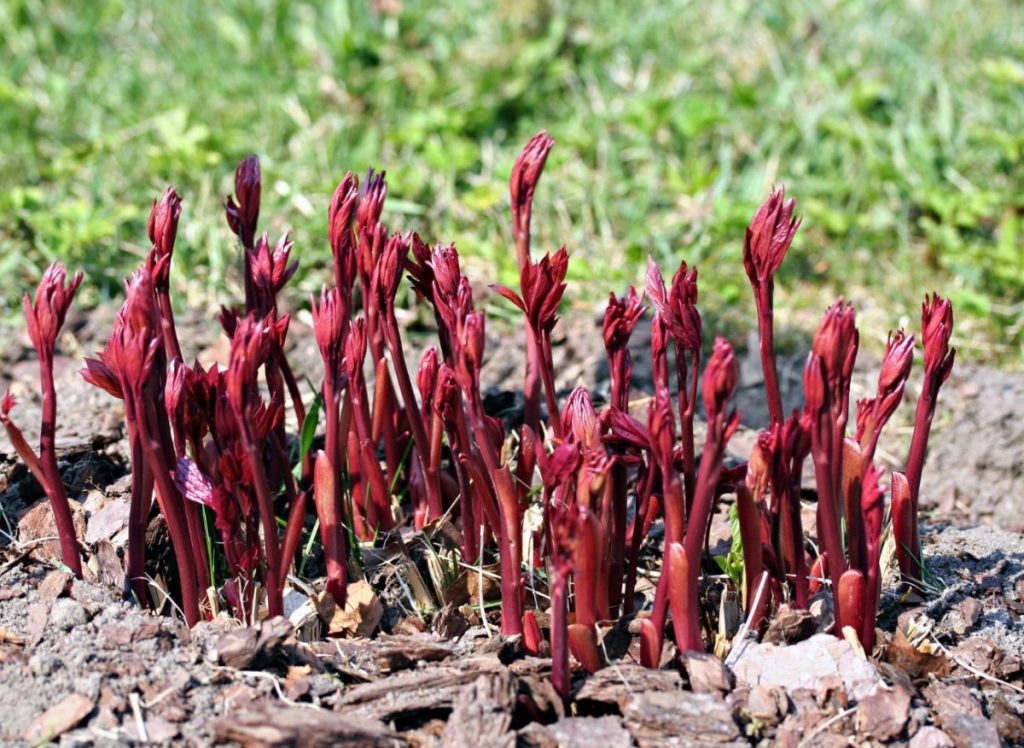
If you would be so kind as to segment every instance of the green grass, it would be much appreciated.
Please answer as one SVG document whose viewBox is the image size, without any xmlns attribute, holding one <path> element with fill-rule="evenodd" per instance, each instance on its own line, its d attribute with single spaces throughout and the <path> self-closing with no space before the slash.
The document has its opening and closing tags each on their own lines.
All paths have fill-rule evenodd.
<svg viewBox="0 0 1024 748">
<path fill-rule="evenodd" d="M 569 272 L 591 299 L 640 279 L 645 256 L 698 263 L 708 309 L 751 316 L 739 255 L 743 227 L 772 184 L 785 180 L 805 222 L 779 280 L 780 303 L 797 309 L 782 324 L 811 325 L 827 299 L 841 290 L 856 300 L 885 300 L 864 310 L 872 336 L 901 320 L 915 327 L 920 296 L 932 287 L 954 296 L 958 312 L 957 343 L 968 357 L 1020 362 L 1024 333 L 1024 7 L 1004 0 L 790 3 L 626 3 L 610 0 L 578 3 L 466 0 L 445 4 L 377 0 L 378 13 L 362 4 L 243 0 L 228 3 L 6 0 L 0 9 L 0 295 L 5 313 L 55 257 L 87 272 L 87 304 L 118 296 L 120 280 L 143 255 L 148 204 L 171 182 L 186 196 L 176 259 L 181 303 L 206 304 L 238 288 L 236 252 L 220 207 L 237 160 L 252 150 L 262 155 L 265 179 L 263 225 L 274 233 L 293 227 L 304 288 L 320 283 L 327 258 L 325 211 L 329 193 L 347 169 L 385 168 L 391 185 L 388 224 L 459 244 L 471 274 L 483 281 L 515 281 L 507 207 L 507 178 L 518 149 L 537 129 L 549 129 L 558 141 L 538 194 L 536 247 L 552 249 L 565 242 L 576 258 Z"/>
</svg>

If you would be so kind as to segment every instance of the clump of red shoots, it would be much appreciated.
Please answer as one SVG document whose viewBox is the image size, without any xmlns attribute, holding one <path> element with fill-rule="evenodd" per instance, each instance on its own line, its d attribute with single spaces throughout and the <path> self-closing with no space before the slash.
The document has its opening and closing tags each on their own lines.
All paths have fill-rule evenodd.
<svg viewBox="0 0 1024 748">
<path fill-rule="evenodd" d="M 153 207 L 148 228 L 153 250 L 130 280 L 112 335 L 97 359 L 87 360 L 86 379 L 124 401 L 133 477 L 126 565 L 136 597 L 146 600 L 146 530 L 156 507 L 168 529 L 177 565 L 177 599 L 189 624 L 211 613 L 219 591 L 239 618 L 282 614 L 284 593 L 315 510 L 330 596 L 343 605 L 356 551 L 409 524 L 418 532 L 442 526 L 465 564 L 499 563 L 502 634 L 521 635 L 529 652 L 539 652 L 546 592 L 554 688 L 565 701 L 571 697 L 571 656 L 589 673 L 606 665 L 600 626 L 632 614 L 639 618 L 639 656 L 644 665 L 659 667 L 668 635 L 679 651 L 705 650 L 710 616 L 700 606 L 707 573 L 717 570 L 707 550 L 711 521 L 721 503 L 734 494 L 743 569 L 742 602 L 750 630 L 757 632 L 783 603 L 804 608 L 818 589 L 829 588 L 839 635 L 848 628 L 871 650 L 882 583 L 881 542 L 885 513 L 883 473 L 873 462 L 881 431 L 901 402 L 913 361 L 914 337 L 899 331 L 889 337 L 876 394 L 856 404 L 856 436 L 847 436 L 851 379 L 860 341 L 853 308 L 840 300 L 826 311 L 805 365 L 803 412 L 784 414 L 774 349 L 774 282 L 800 223 L 781 188 L 754 214 L 744 240 L 743 263 L 754 293 L 770 426 L 760 433 L 746 463 L 730 464 L 726 453 L 740 416 L 730 404 L 739 374 L 733 347 L 721 337 L 705 348 L 696 269 L 681 262 L 669 285 L 652 259 L 642 291 L 610 296 L 601 328 L 609 363 L 610 398 L 603 408 L 583 387 L 560 399 L 551 345 L 571 259 L 565 247 L 533 259 L 530 231 L 534 194 L 554 141 L 543 132 L 529 142 L 512 171 L 512 228 L 520 274 L 518 289 L 493 287 L 524 314 L 525 344 L 523 425 L 514 432 L 487 410 L 481 388 L 488 329 L 453 245 L 429 244 L 416 234 L 391 232 L 383 221 L 388 186 L 383 173 L 343 177 L 327 208 L 333 282 L 309 300 L 322 366 L 317 405 L 307 405 L 286 356 L 289 316 L 279 311 L 278 298 L 296 269 L 288 234 L 274 244 L 258 231 L 261 179 L 257 157 L 243 160 L 225 208 L 229 226 L 240 242 L 246 305 L 222 310 L 221 323 L 232 344 L 226 366 L 186 366 L 171 310 L 170 269 L 182 200 L 172 188 Z M 906 472 L 891 473 L 891 512 L 904 582 L 919 586 L 923 576 L 916 516 L 925 449 L 939 390 L 952 368 L 952 308 L 936 295 L 923 309 L 924 380 Z M 65 287 L 63 268 L 49 270 L 27 315 L 44 374 L 44 438 L 37 458 L 8 416 L 13 399 L 5 398 L 1 415 L 12 441 L 50 496 L 56 517 L 67 509 L 53 451 L 54 420 L 52 361 L 54 341 L 81 276 Z M 433 314 L 438 345 L 426 347 L 413 372 L 397 308 L 404 303 L 403 278 Z M 652 393 L 636 393 L 630 339 L 650 308 Z M 660 573 L 652 600 L 636 595 L 642 551 L 663 524 Z M 801 516 L 802 475 L 808 456 L 813 462 L 817 501 L 815 546 L 806 542 Z M 66 564 L 78 570 L 78 546 L 60 530 Z M 298 454 L 284 418 L 288 398 L 301 436 Z M 707 422 L 702 445 L 694 437 L 699 396 Z M 325 424 L 323 447 L 309 449 L 319 411 Z M 540 510 L 540 526 L 525 522 L 532 506 Z"/>
</svg>

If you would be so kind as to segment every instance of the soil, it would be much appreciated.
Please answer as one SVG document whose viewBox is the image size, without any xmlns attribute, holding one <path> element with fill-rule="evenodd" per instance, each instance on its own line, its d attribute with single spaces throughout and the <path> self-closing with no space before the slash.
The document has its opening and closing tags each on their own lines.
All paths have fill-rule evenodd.
<svg viewBox="0 0 1024 748">
<path fill-rule="evenodd" d="M 891 574 L 884 591 L 880 643 L 867 659 L 845 641 L 816 633 L 829 618 L 818 603 L 818 620 L 783 615 L 761 644 L 743 641 L 725 660 L 688 654 L 683 666 L 650 671 L 639 668 L 632 620 L 604 632 L 611 665 L 591 677 L 574 670 L 574 704 L 567 714 L 547 682 L 551 661 L 524 655 L 520 642 L 497 638 L 492 621 L 480 618 L 476 575 L 459 577 L 459 598 L 429 617 L 416 614 L 416 601 L 437 579 L 412 535 L 368 558 L 367 604 L 328 621 L 372 638 L 324 637 L 312 609 L 317 583 L 292 592 L 291 623 L 265 620 L 250 628 L 223 616 L 189 630 L 172 615 L 155 615 L 125 601 L 118 549 L 123 543 L 128 474 L 119 403 L 80 379 L 81 358 L 102 346 L 113 316 L 103 309 L 68 319 L 57 363 L 60 461 L 91 561 L 86 580 L 72 582 L 54 563 L 45 500 L 0 436 L 0 744 L 116 745 L 134 743 L 285 745 L 424 745 L 622 746 L 779 744 L 1024 745 L 1024 536 L 1024 376 L 959 363 L 943 391 L 930 443 L 922 496 L 929 593 L 919 604 L 899 599 Z M 608 393 L 598 315 L 576 313 L 556 327 L 554 358 L 563 390 L 584 383 L 599 400 Z M 33 443 L 39 426 L 35 358 L 26 337 L 13 336 L 0 350 L 0 391 L 10 386 L 20 403 L 13 415 Z M 522 341 L 494 327 L 490 333 L 484 381 L 494 383 L 489 405 L 512 422 L 517 417 Z M 754 345 L 742 357 L 738 405 L 750 429 L 762 426 L 760 369 Z M 227 360 L 227 345 L 205 319 L 178 319 L 179 335 L 205 363 Z M 292 323 L 290 358 L 296 371 L 318 380 L 319 358 L 301 314 Z M 799 405 L 801 351 L 779 360 L 787 407 Z M 634 382 L 638 397 L 651 386 L 643 329 L 635 333 Z M 897 463 L 909 436 L 898 423 L 879 453 Z M 857 372 L 860 391 L 870 391 L 875 372 L 869 360 Z M 734 439 L 734 457 L 741 457 L 754 432 L 747 429 Z M 815 680 L 804 677 L 813 661 Z"/>
</svg>

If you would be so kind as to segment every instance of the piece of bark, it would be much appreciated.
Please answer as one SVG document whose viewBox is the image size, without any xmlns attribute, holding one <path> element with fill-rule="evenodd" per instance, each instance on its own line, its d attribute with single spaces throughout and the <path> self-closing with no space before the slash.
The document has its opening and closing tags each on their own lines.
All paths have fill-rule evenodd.
<svg viewBox="0 0 1024 748">
<path fill-rule="evenodd" d="M 384 609 L 372 586 L 364 580 L 359 580 L 348 585 L 344 607 L 337 606 L 332 596 L 324 592 L 320 599 L 320 615 L 327 625 L 329 635 L 362 638 L 369 638 L 377 630 L 384 613 Z"/>
<path fill-rule="evenodd" d="M 730 692 L 733 688 L 735 683 L 733 675 L 721 660 L 713 654 L 693 651 L 689 651 L 680 655 L 689 681 L 691 690 L 697 693 L 717 693 L 724 694 Z"/>
<path fill-rule="evenodd" d="M 99 578 L 102 583 L 110 586 L 120 591 L 124 591 L 126 578 L 125 571 L 114 547 L 110 541 L 102 540 L 97 544 L 96 556 L 99 567 Z"/>
<path fill-rule="evenodd" d="M 456 700 L 454 708 L 441 737 L 442 744 L 454 748 L 475 748 L 482 745 L 491 748 L 513 748 L 516 742 L 514 733 L 510 732 L 515 702 L 515 691 L 511 675 L 505 668 L 495 673 L 478 676 L 474 682 L 462 687 Z"/>
<path fill-rule="evenodd" d="M 908 720 L 911 700 L 910 693 L 901 688 L 878 688 L 871 694 L 860 700 L 856 718 L 856 724 L 859 731 L 884 742 L 901 734 Z"/>
<path fill-rule="evenodd" d="M 415 667 L 421 662 L 435 662 L 447 659 L 452 654 L 452 647 L 430 634 L 421 634 L 413 636 L 382 636 L 375 641 L 375 657 L 381 670 L 385 672 L 392 672 Z"/>
<path fill-rule="evenodd" d="M 817 632 L 817 623 L 812 613 L 804 609 L 795 609 L 783 606 L 772 620 L 763 638 L 763 642 L 778 644 L 794 644 L 808 639 Z"/>
<path fill-rule="evenodd" d="M 71 578 L 67 573 L 59 570 L 55 570 L 48 573 L 40 583 L 37 588 L 37 599 L 41 602 L 51 604 L 67 590 L 68 584 Z"/>
<path fill-rule="evenodd" d="M 94 545 L 102 541 L 108 541 L 127 527 L 130 510 L 130 502 L 122 499 L 114 499 L 103 504 L 103 506 L 94 511 L 88 519 L 85 540 L 87 544 Z"/>
<path fill-rule="evenodd" d="M 34 603 L 27 606 L 26 611 L 25 629 L 26 631 L 26 641 L 29 647 L 34 647 L 42 639 L 49 616 L 49 605 L 44 603 Z"/>
<path fill-rule="evenodd" d="M 932 726 L 922 726 L 914 735 L 909 742 L 908 748 L 953 748 L 954 744 L 951 738 L 939 728 Z"/>
<path fill-rule="evenodd" d="M 593 704 L 614 705 L 622 713 L 630 701 L 638 694 L 653 692 L 673 692 L 682 690 L 683 682 L 678 672 L 674 670 L 654 670 L 633 664 L 624 664 L 611 668 L 605 668 L 590 676 L 585 680 L 575 695 L 575 701 L 579 704 Z"/>
<path fill-rule="evenodd" d="M 730 710 L 722 698 L 707 694 L 684 692 L 649 692 L 637 694 L 627 705 L 624 714 L 625 725 L 641 748 L 660 746 L 747 746 Z"/>
<path fill-rule="evenodd" d="M 71 694 L 36 718 L 29 726 L 24 735 L 24 739 L 33 745 L 50 741 L 73 728 L 87 716 L 93 710 L 95 706 L 92 700 L 80 694 Z"/>
<path fill-rule="evenodd" d="M 31 547 L 30 556 L 37 561 L 46 561 L 62 558 L 59 538 L 52 510 L 49 501 L 44 501 L 37 504 L 27 511 L 18 522 L 18 537 L 21 543 Z M 72 511 L 73 525 L 76 537 L 80 543 L 84 539 L 86 527 L 85 514 L 79 501 L 71 500 L 69 503 Z"/>
<path fill-rule="evenodd" d="M 953 648 L 951 653 L 957 664 L 964 663 L 981 672 L 996 675 L 1001 674 L 1003 657 L 1002 652 L 991 637 L 972 637 Z"/>
<path fill-rule="evenodd" d="M 533 723 L 519 732 L 520 744 L 534 748 L 590 748 L 597 746 L 612 748 L 632 748 L 633 740 L 630 734 L 624 727 L 620 718 L 612 715 L 602 717 L 567 717 L 549 725 Z M 488 745 L 481 741 L 470 745 Z"/>
<path fill-rule="evenodd" d="M 944 721 L 942 727 L 952 740 L 955 748 L 999 748 L 1002 744 L 995 724 L 983 716 L 972 714 L 963 713 L 953 715 Z"/>
<path fill-rule="evenodd" d="M 262 659 L 272 656 L 278 649 L 292 634 L 292 626 L 284 617 L 278 617 L 273 619 L 262 621 L 257 625 L 231 631 L 219 637 L 216 647 L 219 661 L 223 664 L 240 669 L 245 669 Z"/>
<path fill-rule="evenodd" d="M 954 715 L 962 713 L 983 718 L 984 713 L 980 703 L 971 692 L 969 688 L 961 684 L 948 684 L 941 681 L 935 681 L 922 690 L 922 694 L 929 703 L 939 725 L 944 725 L 946 721 Z"/>
<path fill-rule="evenodd" d="M 461 661 L 458 666 L 438 666 L 405 672 L 370 683 L 353 686 L 340 693 L 334 705 L 340 713 L 390 722 L 409 713 L 426 713 L 451 710 L 463 686 L 474 682 L 479 675 L 496 670 L 502 666 L 490 658 L 474 658 Z"/>
<path fill-rule="evenodd" d="M 265 704 L 259 708 L 236 712 L 213 722 L 214 738 L 219 741 L 234 741 L 247 748 L 267 746 L 292 746 L 299 748 L 340 745 L 391 748 L 399 748 L 409 745 L 397 733 L 382 723 L 373 720 L 357 718 L 322 710 Z"/>
<path fill-rule="evenodd" d="M 179 728 L 163 717 L 152 717 L 144 720 L 144 725 L 146 736 L 145 742 L 139 732 L 139 726 L 135 719 L 126 719 L 124 728 L 126 736 L 133 742 L 144 742 L 148 744 L 165 744 L 177 737 L 179 733 Z"/>
<path fill-rule="evenodd" d="M 433 631 L 444 640 L 456 639 L 462 636 L 469 628 L 469 622 L 455 604 L 449 603 L 434 615 L 431 625 Z"/>
<path fill-rule="evenodd" d="M 1006 743 L 1012 745 L 1024 745 L 1024 722 L 1020 713 L 999 693 L 988 697 L 991 719 L 997 729 L 1000 738 Z"/>
<path fill-rule="evenodd" d="M 759 728 L 766 727 L 772 727 L 778 724 L 789 708 L 788 699 L 784 689 L 777 687 L 768 687 L 759 685 L 749 690 L 745 699 L 740 701 L 739 708 L 741 715 Z"/>
<path fill-rule="evenodd" d="M 977 623 L 983 612 L 983 604 L 976 598 L 968 597 L 955 605 L 948 617 L 952 619 L 950 623 L 950 627 L 955 634 L 963 635 Z"/>
</svg>

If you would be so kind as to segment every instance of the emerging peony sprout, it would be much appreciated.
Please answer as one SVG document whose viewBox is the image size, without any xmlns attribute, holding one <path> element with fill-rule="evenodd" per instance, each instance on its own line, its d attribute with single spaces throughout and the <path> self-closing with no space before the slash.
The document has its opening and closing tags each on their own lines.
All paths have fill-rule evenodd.
<svg viewBox="0 0 1024 748">
<path fill-rule="evenodd" d="M 775 358 L 773 321 L 774 305 L 774 277 L 782 263 L 800 224 L 800 218 L 794 218 L 795 200 L 785 201 L 784 186 L 770 194 L 769 199 L 755 213 L 746 231 L 743 248 L 743 260 L 745 269 L 753 289 L 757 308 L 760 351 L 770 418 L 773 423 L 781 423 L 784 417 Z"/>
<path fill-rule="evenodd" d="M 27 293 L 24 297 L 23 303 L 29 335 L 38 356 L 42 405 L 39 451 L 37 456 L 9 416 L 16 402 L 9 392 L 4 396 L 0 413 L 0 418 L 15 449 L 31 471 L 49 498 L 61 548 L 62 560 L 77 578 L 82 576 L 81 558 L 69 502 L 57 464 L 55 441 L 57 413 L 57 403 L 53 372 L 54 357 L 57 339 L 75 294 L 84 277 L 79 272 L 68 282 L 64 266 L 55 262 L 45 271 L 37 289 L 34 301 Z"/>
<path fill-rule="evenodd" d="M 905 584 L 920 589 L 923 579 L 922 554 L 917 519 L 920 487 L 929 434 L 937 403 L 940 389 L 951 373 L 956 351 L 949 345 L 953 327 L 953 309 L 950 301 L 933 293 L 922 305 L 922 341 L 924 352 L 924 380 L 915 413 L 914 430 L 906 466 L 906 480 L 912 526 L 907 529 L 910 535 L 897 535 L 898 551 L 901 556 L 901 569 L 906 569 L 903 575 Z"/>
</svg>

